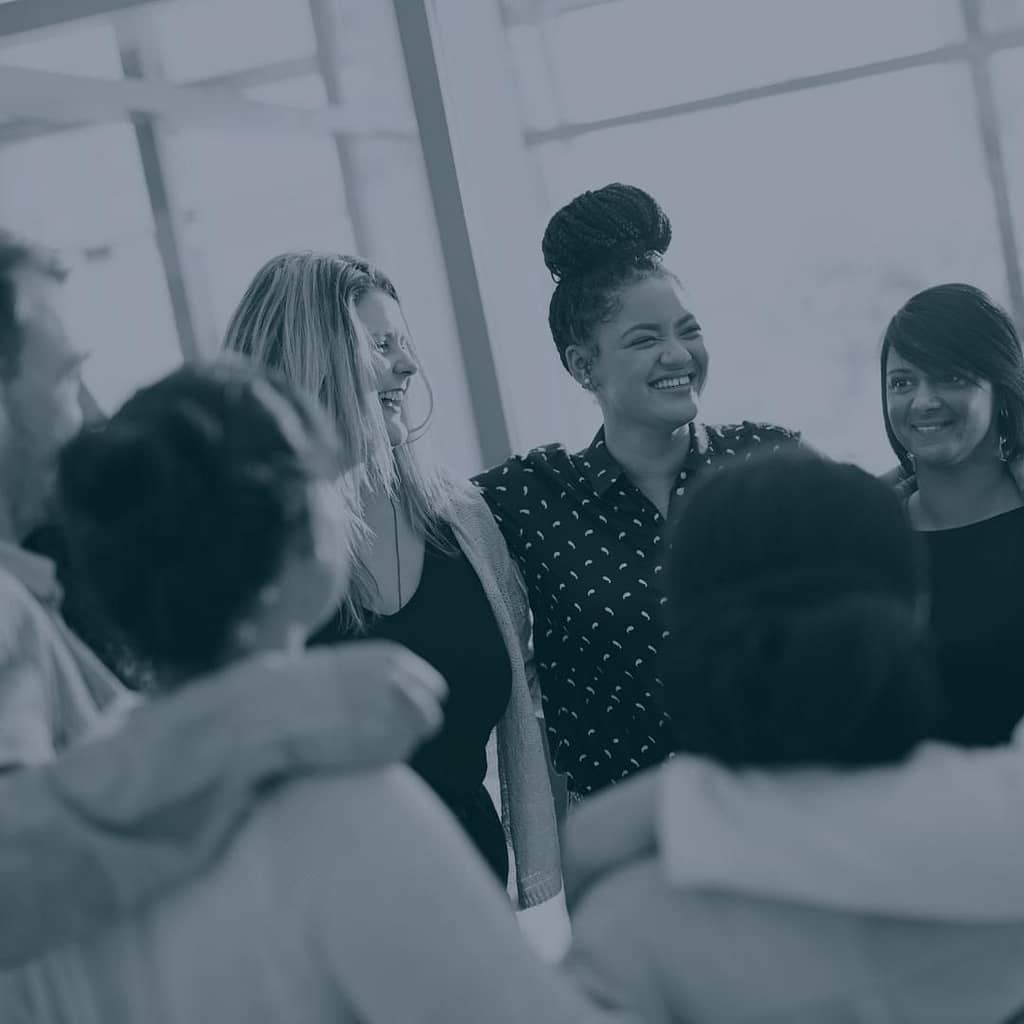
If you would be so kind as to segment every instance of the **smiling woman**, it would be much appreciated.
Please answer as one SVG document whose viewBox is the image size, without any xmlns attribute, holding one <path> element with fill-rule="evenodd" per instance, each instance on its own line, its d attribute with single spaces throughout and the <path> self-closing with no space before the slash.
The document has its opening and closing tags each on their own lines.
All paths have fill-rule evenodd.
<svg viewBox="0 0 1024 1024">
<path fill-rule="evenodd" d="M 599 404 L 604 424 L 588 448 L 573 454 L 554 444 L 517 456 L 477 478 L 525 578 L 534 615 L 534 643 L 555 767 L 566 775 L 570 792 L 582 797 L 669 756 L 672 746 L 656 663 L 669 631 L 663 624 L 663 534 L 674 505 L 691 484 L 711 468 L 795 441 L 797 435 L 781 428 L 751 423 L 711 427 L 697 423 L 709 359 L 701 328 L 677 277 L 661 262 L 673 235 L 668 218 L 652 196 L 632 186 L 613 184 L 577 197 L 550 220 L 542 244 L 545 262 L 557 284 L 549 307 L 549 326 L 563 366 Z"/>
<path fill-rule="evenodd" d="M 891 444 L 909 481 L 907 509 L 911 522 L 924 539 L 930 562 L 932 621 L 947 705 L 940 736 L 965 745 L 1005 743 L 1024 711 L 1024 687 L 1020 683 L 1015 641 L 1024 608 L 1018 585 L 1024 571 L 1024 499 L 1008 467 L 1024 450 L 1024 359 L 1019 338 L 1010 317 L 979 289 L 963 284 L 945 284 L 914 295 L 892 318 L 884 336 L 880 364 L 885 426 Z"/>
<path fill-rule="evenodd" d="M 509 840 L 515 857 L 517 897 L 522 909 L 555 897 L 561 885 L 555 815 L 541 734 L 533 706 L 528 606 L 504 542 L 482 498 L 471 486 L 433 463 L 421 442 L 426 425 L 408 423 L 407 397 L 413 381 L 425 382 L 393 281 L 378 267 L 358 258 L 332 253 L 281 254 L 259 271 L 232 318 L 224 345 L 282 372 L 308 395 L 318 398 L 361 461 L 354 474 L 363 526 L 357 547 L 352 585 L 343 604 L 312 640 L 327 645 L 368 637 L 394 641 L 417 653 L 447 680 L 449 691 L 442 731 L 417 751 L 410 764 L 445 802 L 504 888 L 510 879 Z M 484 784 L 488 773 L 488 744 L 495 732 L 502 814 Z"/>
</svg>

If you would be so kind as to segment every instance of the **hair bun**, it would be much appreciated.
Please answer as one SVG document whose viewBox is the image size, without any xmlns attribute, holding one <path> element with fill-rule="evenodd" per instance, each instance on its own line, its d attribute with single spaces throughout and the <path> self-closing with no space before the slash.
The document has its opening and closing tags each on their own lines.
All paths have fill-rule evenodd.
<svg viewBox="0 0 1024 1024">
<path fill-rule="evenodd" d="M 554 214 L 545 230 L 542 247 L 545 263 L 556 282 L 569 277 L 587 273 L 606 265 L 629 261 L 651 253 L 665 254 L 672 238 L 671 221 L 654 198 L 640 188 L 615 182 L 598 190 L 584 192 Z"/>
</svg>

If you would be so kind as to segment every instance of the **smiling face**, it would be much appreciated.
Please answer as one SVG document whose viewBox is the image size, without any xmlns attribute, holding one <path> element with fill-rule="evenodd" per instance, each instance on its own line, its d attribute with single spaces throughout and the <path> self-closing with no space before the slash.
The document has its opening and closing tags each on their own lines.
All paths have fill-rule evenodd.
<svg viewBox="0 0 1024 1024">
<path fill-rule="evenodd" d="M 411 378 L 418 372 L 418 365 L 411 351 L 405 320 L 399 305 L 391 296 L 380 290 L 373 290 L 362 296 L 355 304 L 356 313 L 369 335 L 374 348 L 375 383 L 378 391 L 391 444 L 396 447 L 408 439 L 408 428 L 404 418 L 403 405 Z"/>
<path fill-rule="evenodd" d="M 683 302 L 680 287 L 668 274 L 656 274 L 627 285 L 621 290 L 619 307 L 613 317 L 595 329 L 593 340 L 597 353 L 589 372 L 605 419 L 622 425 L 670 432 L 693 420 L 698 413 L 698 397 L 705 381 L 708 359 L 699 323 Z M 579 376 L 590 355 L 583 349 L 566 353 Z"/>
<path fill-rule="evenodd" d="M 929 374 L 890 349 L 886 362 L 886 411 L 893 433 L 919 466 L 951 467 L 976 459 L 999 459 L 998 427 L 992 385 L 987 381 L 970 379 L 954 372 Z"/>
</svg>

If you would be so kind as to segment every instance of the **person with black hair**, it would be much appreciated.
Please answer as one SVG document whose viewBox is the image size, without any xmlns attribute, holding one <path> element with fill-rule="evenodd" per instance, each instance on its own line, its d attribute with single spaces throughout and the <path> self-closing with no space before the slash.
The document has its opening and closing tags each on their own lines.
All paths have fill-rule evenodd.
<svg viewBox="0 0 1024 1024">
<path fill-rule="evenodd" d="M 854 466 L 833 463 L 806 452 L 729 467 L 692 490 L 672 527 L 668 609 L 673 636 L 663 651 L 665 695 L 672 712 L 679 755 L 649 776 L 661 779 L 654 794 L 641 776 L 587 802 L 567 823 L 567 876 L 572 874 L 575 851 L 616 845 L 623 822 L 650 815 L 658 826 L 651 847 L 606 862 L 602 871 L 573 888 L 574 946 L 565 964 L 569 976 L 603 1005 L 633 1011 L 647 1022 L 885 1020 L 1004 1021 L 1024 1004 L 1024 980 L 1018 967 L 1024 942 L 1024 912 L 1008 913 L 1000 924 L 940 915 L 927 921 L 881 904 L 862 912 L 835 899 L 795 898 L 767 882 L 778 869 L 760 842 L 773 849 L 775 822 L 761 814 L 761 832 L 746 829 L 743 847 L 709 846 L 702 819 L 680 819 L 669 777 L 716 766 L 788 779 L 794 788 L 807 771 L 842 778 L 866 770 L 898 773 L 905 758 L 933 732 L 942 712 L 942 691 L 931 665 L 924 562 L 897 497 L 886 485 Z M 869 803 L 862 805 L 859 824 L 869 838 L 883 825 L 914 836 L 913 808 L 900 823 L 889 820 L 884 800 L 874 821 Z M 902 865 L 906 885 L 944 853 L 922 849 L 918 863 Z M 760 877 L 732 870 L 735 860 L 763 865 Z M 713 863 L 713 881 L 691 865 Z M 836 845 L 836 835 L 822 832 L 818 842 Z"/>
<path fill-rule="evenodd" d="M 665 523 L 676 501 L 708 471 L 762 449 L 777 450 L 798 440 L 789 430 L 750 422 L 712 427 L 697 423 L 699 398 L 708 374 L 708 355 L 700 325 L 674 276 L 661 261 L 672 238 L 670 220 L 651 195 L 633 186 L 614 184 L 579 196 L 552 216 L 543 239 L 544 260 L 557 284 L 550 302 L 549 325 L 562 365 L 598 402 L 604 423 L 588 448 L 573 454 L 553 444 L 516 457 L 476 477 L 525 579 L 533 612 L 536 659 L 555 768 L 566 776 L 570 793 L 583 797 L 664 759 L 671 749 L 669 722 L 659 699 L 662 683 L 655 666 L 667 632 L 661 621 Z"/>
<path fill-rule="evenodd" d="M 6 1022 L 67 1020 L 180 1022 L 300 1019 L 305 1022 L 474 1020 L 575 1022 L 596 1019 L 594 1009 L 532 954 L 488 873 L 432 793 L 406 767 L 294 782 L 267 772 L 262 800 L 247 803 L 243 822 L 216 839 L 219 851 L 186 884 L 178 877 L 159 896 L 0 975 L 0 1017 Z M 349 573 L 354 517 L 333 492 L 347 488 L 335 433 L 316 405 L 281 380 L 237 362 L 183 368 L 135 395 L 109 422 L 76 437 L 60 456 L 59 495 L 71 556 L 117 630 L 155 667 L 155 708 L 192 690 L 215 692 L 233 666 L 267 650 L 300 659 L 307 636 L 336 609 Z M 155 806 L 162 830 L 125 833 L 93 853 L 130 867 L 136 843 L 175 850 L 183 808 Z M 37 862 L 20 865 L 21 880 L 31 890 L 62 852 L 39 848 Z M 69 903 L 89 919 L 98 894 L 80 889 L 66 891 L 55 913 L 67 916 Z M 45 921 L 52 911 L 46 904 L 33 908 Z M 118 792 L 114 762 L 107 783 Z M 237 741 L 229 728 L 221 743 Z"/>
<path fill-rule="evenodd" d="M 975 287 L 956 283 L 932 287 L 912 297 L 892 318 L 884 335 L 880 364 L 885 429 L 905 477 L 906 509 L 927 547 L 931 583 L 932 621 L 948 708 L 937 735 L 959 745 L 1005 744 L 1024 713 L 1024 688 L 1014 644 L 1024 609 L 1019 583 L 1024 575 L 1024 498 L 1010 468 L 1024 453 L 1024 354 L 1013 321 L 992 299 Z"/>
</svg>

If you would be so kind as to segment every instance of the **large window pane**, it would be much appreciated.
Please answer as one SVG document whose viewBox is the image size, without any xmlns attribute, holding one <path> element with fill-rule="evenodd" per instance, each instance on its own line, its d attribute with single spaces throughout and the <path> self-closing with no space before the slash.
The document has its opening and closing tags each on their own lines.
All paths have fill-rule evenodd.
<svg viewBox="0 0 1024 1024">
<path fill-rule="evenodd" d="M 336 148 L 331 139 L 201 128 L 197 127 L 166 132 L 167 169 L 175 184 L 178 203 L 187 223 L 187 236 L 195 259 L 201 259 L 219 331 L 224 328 L 230 314 L 255 271 L 270 256 L 289 249 L 321 248 L 343 250 L 353 248 L 352 228 L 346 211 Z"/>
<path fill-rule="evenodd" d="M 696 313 L 704 320 L 714 367 L 704 409 L 711 420 L 765 419 L 803 428 L 812 442 L 831 454 L 881 469 L 891 460 L 881 427 L 876 359 L 880 334 L 889 315 L 917 288 L 953 278 L 975 282 L 1005 301 L 1005 275 L 996 234 L 991 193 L 983 168 L 966 67 L 949 65 L 895 74 L 584 136 L 570 144 L 548 144 L 535 150 L 548 185 L 550 211 L 581 190 L 619 179 L 645 187 L 661 200 L 673 218 L 675 240 L 668 259 L 690 288 Z"/>
<path fill-rule="evenodd" d="M 508 27 L 508 39 L 529 128 L 543 128 L 559 121 L 583 121 L 619 115 L 929 50 L 963 38 L 963 23 L 956 0 L 856 0 L 687 0 L 619 0 L 590 5 L 553 17 Z"/>
<path fill-rule="evenodd" d="M 7 38 L 0 41 L 0 63 L 23 68 L 106 79 L 122 78 L 122 69 L 115 31 L 109 22 L 92 20 L 85 23 L 51 31 Z"/>
<path fill-rule="evenodd" d="M 72 269 L 64 295 L 69 325 L 78 344 L 93 353 L 84 370 L 92 395 L 109 411 L 136 388 L 158 376 L 181 359 L 163 268 L 154 241 L 153 222 L 132 128 L 124 123 L 65 131 L 0 148 L 0 224 L 66 252 Z"/>
<path fill-rule="evenodd" d="M 996 32 L 1024 28 L 1024 2 L 1020 0 L 979 0 L 981 11 L 983 28 L 989 32 Z"/>
<path fill-rule="evenodd" d="M 288 59 L 313 55 L 315 39 L 307 0 L 177 0 L 173 3 L 156 5 L 151 14 L 160 46 L 165 74 L 174 81 L 195 80 L 261 66 Z"/>
<path fill-rule="evenodd" d="M 182 361 L 162 263 L 152 234 L 147 234 L 119 241 L 107 249 L 92 252 L 91 258 L 73 264 L 65 291 L 66 313 L 77 342 L 91 354 L 83 369 L 86 385 L 101 407 L 111 412 L 139 387 L 154 380 Z"/>
</svg>

